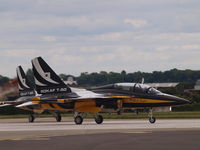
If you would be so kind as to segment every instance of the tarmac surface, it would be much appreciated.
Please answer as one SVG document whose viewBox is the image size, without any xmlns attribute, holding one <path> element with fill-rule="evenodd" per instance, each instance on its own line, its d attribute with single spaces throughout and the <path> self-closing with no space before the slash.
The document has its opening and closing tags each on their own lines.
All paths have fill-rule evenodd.
<svg viewBox="0 0 200 150">
<path fill-rule="evenodd" d="M 72 118 L 63 118 L 63 122 L 57 122 L 52 118 L 37 118 L 34 123 L 28 123 L 26 119 L 0 119 L 0 150 L 15 150 L 13 149 L 28 150 L 38 149 L 49 150 L 72 150 L 98 150 L 103 149 L 116 150 L 120 149 L 129 150 L 142 150 L 146 149 L 163 150 L 173 149 L 180 150 L 200 150 L 200 119 L 158 119 L 155 124 L 150 124 L 148 120 L 140 119 L 129 119 L 105 120 L 102 125 L 98 125 L 91 119 L 85 119 L 82 125 L 75 125 Z"/>
</svg>

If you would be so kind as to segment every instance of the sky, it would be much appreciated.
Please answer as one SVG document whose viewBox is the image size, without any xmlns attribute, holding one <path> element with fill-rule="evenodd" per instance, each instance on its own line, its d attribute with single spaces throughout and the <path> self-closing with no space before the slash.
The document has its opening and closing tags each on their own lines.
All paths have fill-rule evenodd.
<svg viewBox="0 0 200 150">
<path fill-rule="evenodd" d="M 89 72 L 109 71 L 120 72 L 125 69 L 128 72 L 142 71 L 146 72 L 159 71 L 163 71 L 175 68 L 184 69 L 200 70 L 200 0 L 27 0 L 0 0 L 0 74 L 5 76 L 14 77 L 16 68 L 19 64 L 26 70 L 31 67 L 31 59 L 40 56 L 58 73 L 63 73 L 75 75 L 80 75 L 81 72 Z"/>
</svg>

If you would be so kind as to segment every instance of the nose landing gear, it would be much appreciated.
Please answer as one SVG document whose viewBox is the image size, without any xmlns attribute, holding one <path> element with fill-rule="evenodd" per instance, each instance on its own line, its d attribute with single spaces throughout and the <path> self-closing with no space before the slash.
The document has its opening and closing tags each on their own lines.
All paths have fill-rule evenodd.
<svg viewBox="0 0 200 150">
<path fill-rule="evenodd" d="M 154 117 L 150 117 L 149 120 L 149 122 L 153 124 L 154 123 L 156 122 L 156 118 Z"/>
<path fill-rule="evenodd" d="M 153 110 L 154 109 L 150 108 L 149 113 L 149 122 L 152 124 L 156 122 L 156 118 L 154 117 L 153 116 Z"/>
</svg>

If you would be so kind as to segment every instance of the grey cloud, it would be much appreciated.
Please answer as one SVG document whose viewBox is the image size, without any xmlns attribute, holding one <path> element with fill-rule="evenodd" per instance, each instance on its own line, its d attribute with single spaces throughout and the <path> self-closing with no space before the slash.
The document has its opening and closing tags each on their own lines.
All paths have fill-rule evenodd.
<svg viewBox="0 0 200 150">
<path fill-rule="evenodd" d="M 15 68 L 18 64 L 26 66 L 25 68 L 31 67 L 30 62 L 31 58 L 42 55 L 58 73 L 69 73 L 78 75 L 81 72 L 86 71 L 90 72 L 103 70 L 110 71 L 120 71 L 125 68 L 128 71 L 135 71 L 139 70 L 143 71 L 164 70 L 176 67 L 182 69 L 186 68 L 199 69 L 200 62 L 198 57 L 200 54 L 199 50 L 200 36 L 200 22 L 199 17 L 200 11 L 200 2 L 197 0 L 169 0 L 165 1 L 161 0 L 140 0 L 121 0 L 117 1 L 111 0 L 94 1 L 90 0 L 75 0 L 71 1 L 67 0 L 28 0 L 30 1 L 22 0 L 11 1 L 0 0 L 0 53 L 1 51 L 0 60 L 0 74 L 14 76 L 15 74 Z"/>
</svg>

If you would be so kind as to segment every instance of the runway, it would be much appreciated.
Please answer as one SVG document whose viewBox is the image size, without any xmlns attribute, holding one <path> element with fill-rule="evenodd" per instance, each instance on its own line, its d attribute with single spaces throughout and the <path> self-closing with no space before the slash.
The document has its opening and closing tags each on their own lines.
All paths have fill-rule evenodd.
<svg viewBox="0 0 200 150">
<path fill-rule="evenodd" d="M 99 125 L 95 123 L 93 119 L 85 119 L 82 125 L 77 125 L 73 122 L 73 118 L 66 118 L 61 122 L 57 122 L 52 118 L 39 118 L 33 123 L 29 123 L 28 124 L 27 119 L 4 119 L 0 120 L 0 131 L 36 131 L 57 130 L 55 131 L 64 130 L 71 130 L 69 131 L 76 130 L 110 130 L 115 129 L 113 130 L 134 129 L 200 129 L 200 119 L 158 119 L 155 124 L 151 124 L 147 121 L 149 120 L 141 119 L 131 119 L 133 120 L 127 119 L 105 120 L 104 120 L 103 124 Z"/>
<path fill-rule="evenodd" d="M 5 133 L 5 136 L 0 136 L 0 140 L 6 139 L 14 137 L 18 137 L 22 133 L 32 133 L 30 134 L 26 134 L 19 137 L 24 138 L 31 138 L 31 135 L 34 139 L 34 133 L 36 133 L 37 137 L 45 135 L 46 136 L 54 136 L 67 135 L 84 134 L 101 133 L 120 132 L 140 132 L 156 130 L 164 131 L 173 130 L 200 130 L 200 119 L 159 119 L 153 124 L 149 124 L 148 120 L 142 119 L 128 119 L 104 120 L 103 124 L 99 125 L 95 123 L 93 119 L 85 119 L 82 125 L 77 125 L 73 122 L 73 118 L 63 118 L 63 122 L 56 122 L 54 118 L 37 118 L 34 123 L 28 123 L 27 118 L 21 119 L 0 119 L 0 131 L 1 135 Z M 17 132 L 17 134 L 14 133 Z"/>
<path fill-rule="evenodd" d="M 42 150 L 199 150 L 200 146 L 199 142 L 200 132 L 198 131 L 151 131 L 153 132 L 141 133 L 111 133 L 103 134 L 79 135 L 59 136 L 42 139 L 34 140 L 24 140 L 4 141 L 0 141 L 0 150 L 36 150 L 34 149 Z"/>
<path fill-rule="evenodd" d="M 150 124 L 148 120 L 142 119 L 126 119 L 106 120 L 100 125 L 96 124 L 93 119 L 85 119 L 82 125 L 77 125 L 73 122 L 73 118 L 63 118 L 63 122 L 57 122 L 52 118 L 37 118 L 34 123 L 28 123 L 26 119 L 0 119 L 0 146 L 2 150 L 12 149 L 15 144 L 18 145 L 20 150 L 31 149 L 39 147 L 44 147 L 43 150 L 47 149 L 51 150 L 56 144 L 58 149 L 62 150 L 67 148 L 72 149 L 82 149 L 80 150 L 89 149 L 88 145 L 94 149 L 100 149 L 102 148 L 111 150 L 114 149 L 133 149 L 137 145 L 137 149 L 145 149 L 145 145 L 149 148 L 148 144 L 158 144 L 150 146 L 156 150 L 161 148 L 164 143 L 168 149 L 173 149 L 173 147 L 180 148 L 183 150 L 187 148 L 191 150 L 200 150 L 200 145 L 199 141 L 200 137 L 200 119 L 158 119 L 155 124 Z M 191 145 L 190 147 L 184 145 L 186 144 Z M 69 145 L 67 147 L 63 145 L 63 141 L 65 145 Z M 94 146 L 98 143 L 98 147 Z M 180 143 L 177 146 L 176 143 Z M 78 145 L 75 144 L 78 142 Z M 36 145 L 33 143 L 37 143 Z M 131 144 L 136 143 L 133 145 Z"/>
</svg>

